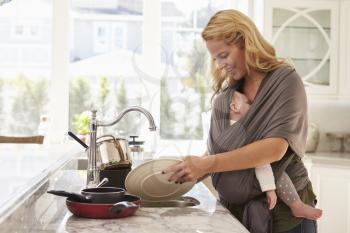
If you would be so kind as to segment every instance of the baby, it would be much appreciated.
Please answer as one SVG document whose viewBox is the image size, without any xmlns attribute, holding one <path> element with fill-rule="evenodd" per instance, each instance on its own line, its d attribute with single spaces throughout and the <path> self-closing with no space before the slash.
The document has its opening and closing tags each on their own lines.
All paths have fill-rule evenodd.
<svg viewBox="0 0 350 233">
<path fill-rule="evenodd" d="M 269 209 L 273 209 L 276 203 L 277 199 L 277 195 L 284 203 L 290 207 L 292 212 L 295 217 L 307 218 L 308 219 L 315 220 L 321 217 L 322 213 L 322 210 L 313 207 L 306 204 L 302 202 L 293 184 L 288 175 L 284 172 L 281 177 L 277 180 L 275 186 L 274 176 L 270 164 L 255 168 L 256 176 L 262 190 L 262 192 L 266 192 L 267 200 L 269 207 Z M 237 91 L 235 91 L 232 97 L 230 105 L 230 124 L 233 124 L 244 116 L 248 111 L 250 107 L 249 101 L 247 97 L 243 94 Z"/>
</svg>

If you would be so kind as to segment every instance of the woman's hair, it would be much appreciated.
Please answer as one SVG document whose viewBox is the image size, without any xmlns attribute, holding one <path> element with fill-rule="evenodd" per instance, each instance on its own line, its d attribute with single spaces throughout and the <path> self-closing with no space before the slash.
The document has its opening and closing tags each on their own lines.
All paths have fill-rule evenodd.
<svg viewBox="0 0 350 233">
<path fill-rule="evenodd" d="M 274 47 L 265 39 L 263 37 L 254 24 L 246 15 L 236 10 L 224 10 L 218 12 L 213 16 L 212 16 L 202 33 L 202 37 L 205 41 L 212 40 L 223 40 L 228 44 L 234 44 L 240 46 L 245 49 L 246 68 L 249 75 L 251 69 L 261 72 L 268 72 L 277 68 L 287 62 L 278 60 L 276 56 Z M 232 79 L 227 79 L 227 76 L 222 70 L 219 70 L 214 60 L 211 61 L 211 71 L 213 78 L 213 83 L 214 97 L 221 89 L 223 83 L 226 79 L 229 85 L 233 85 L 236 81 Z"/>
</svg>

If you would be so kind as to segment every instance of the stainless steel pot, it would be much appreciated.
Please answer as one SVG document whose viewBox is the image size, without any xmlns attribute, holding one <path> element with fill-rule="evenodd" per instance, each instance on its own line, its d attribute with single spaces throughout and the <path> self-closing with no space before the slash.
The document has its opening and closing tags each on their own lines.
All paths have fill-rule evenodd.
<svg viewBox="0 0 350 233">
<path fill-rule="evenodd" d="M 103 135 L 97 139 L 97 152 L 101 159 L 101 169 L 111 169 L 123 167 L 131 167 L 130 154 L 131 153 L 128 145 L 128 141 L 125 139 L 121 138 L 117 138 L 111 135 Z"/>
</svg>

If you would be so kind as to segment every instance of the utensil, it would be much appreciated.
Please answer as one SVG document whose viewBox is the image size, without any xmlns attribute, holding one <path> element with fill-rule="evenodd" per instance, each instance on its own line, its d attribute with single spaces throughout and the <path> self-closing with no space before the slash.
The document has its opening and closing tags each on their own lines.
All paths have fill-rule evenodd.
<svg viewBox="0 0 350 233">
<path fill-rule="evenodd" d="M 105 169 L 100 171 L 100 179 L 104 178 L 108 178 L 109 182 L 105 184 L 102 186 L 111 187 L 117 187 L 126 189 L 125 188 L 125 180 L 128 174 L 131 170 L 131 167 L 118 167 L 120 168 L 110 169 Z"/>
<path fill-rule="evenodd" d="M 129 141 L 129 146 L 131 153 L 132 156 L 131 157 L 133 162 L 143 161 L 143 152 L 144 151 L 143 147 L 144 141 L 136 141 L 136 138 L 138 138 L 138 136 L 130 136 L 131 139 L 132 137 L 132 141 Z"/>
<path fill-rule="evenodd" d="M 123 197 L 125 193 L 125 190 L 121 188 L 109 187 L 99 187 L 97 188 L 87 188 L 82 190 L 80 194 L 69 192 L 68 192 L 61 190 L 53 190 L 47 191 L 48 193 L 60 196 L 68 197 L 73 199 L 74 200 L 86 203 L 90 202 L 100 204 L 105 204 L 116 203 L 120 201 Z"/>
<path fill-rule="evenodd" d="M 141 199 L 139 197 L 132 195 L 126 195 L 121 198 L 119 202 L 110 204 L 106 204 L 86 203 L 75 201 L 70 198 L 67 198 L 66 203 L 67 207 L 71 213 L 77 216 L 87 218 L 101 219 L 120 218 L 128 217 L 133 215 L 139 207 L 141 203 Z"/>
<path fill-rule="evenodd" d="M 97 186 L 98 187 L 100 187 L 107 183 L 108 183 L 109 179 L 106 177 L 104 178 L 103 178 Z"/>
<path fill-rule="evenodd" d="M 119 199 L 124 196 L 125 192 L 125 190 L 121 188 L 109 187 L 99 187 L 97 188 L 88 188 L 81 190 L 81 194 L 91 199 L 93 203 L 115 203 L 121 200 Z"/>
<path fill-rule="evenodd" d="M 68 135 L 70 136 L 85 148 L 87 149 L 88 147 L 88 145 L 87 145 L 81 140 L 73 133 L 70 131 L 68 131 Z"/>
<path fill-rule="evenodd" d="M 71 200 L 80 202 L 85 203 L 87 203 L 92 202 L 91 198 L 85 196 L 77 193 L 69 192 L 61 190 L 48 190 L 47 193 L 59 196 L 66 197 L 70 198 Z"/>
<path fill-rule="evenodd" d="M 127 140 L 126 140 L 122 138 L 115 138 L 114 136 L 110 135 L 103 135 L 97 139 L 97 150 L 99 155 L 101 159 L 101 170 L 106 169 L 113 169 L 121 167 L 131 167 L 131 164 L 129 160 L 130 149 L 129 149 Z"/>
<path fill-rule="evenodd" d="M 110 203 L 95 203 L 90 199 L 83 195 L 75 193 L 71 193 L 64 191 L 58 191 L 52 190 L 47 192 L 55 195 L 67 197 L 66 202 L 67 207 L 71 213 L 77 216 L 81 217 L 102 219 L 115 218 L 120 218 L 127 217 L 133 215 L 140 205 L 141 201 L 139 197 L 132 195 L 125 195 L 118 198 L 116 202 Z"/>
</svg>

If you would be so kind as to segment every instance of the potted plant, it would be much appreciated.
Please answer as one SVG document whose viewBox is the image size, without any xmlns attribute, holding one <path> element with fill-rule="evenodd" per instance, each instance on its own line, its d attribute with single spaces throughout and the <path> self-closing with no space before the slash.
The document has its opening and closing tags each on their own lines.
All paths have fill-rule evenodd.
<svg viewBox="0 0 350 233">
<path fill-rule="evenodd" d="M 89 122 L 91 118 L 91 115 L 89 111 L 84 111 L 84 112 L 77 114 L 74 115 L 73 126 L 78 134 L 78 137 L 86 143 L 88 144 L 87 139 L 88 141 L 88 134 L 90 133 L 89 126 Z"/>
</svg>

